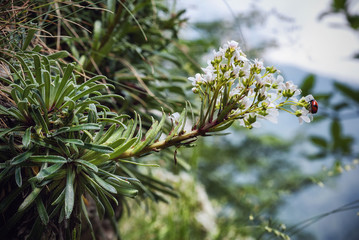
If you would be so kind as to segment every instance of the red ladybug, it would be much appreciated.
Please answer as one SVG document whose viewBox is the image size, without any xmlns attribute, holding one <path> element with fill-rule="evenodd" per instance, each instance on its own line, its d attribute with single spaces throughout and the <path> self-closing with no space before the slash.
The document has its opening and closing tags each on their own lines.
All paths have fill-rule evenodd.
<svg viewBox="0 0 359 240">
<path fill-rule="evenodd" d="M 310 101 L 310 107 L 309 111 L 313 114 L 317 113 L 318 109 L 318 103 L 317 101 L 313 99 L 313 100 Z"/>
</svg>

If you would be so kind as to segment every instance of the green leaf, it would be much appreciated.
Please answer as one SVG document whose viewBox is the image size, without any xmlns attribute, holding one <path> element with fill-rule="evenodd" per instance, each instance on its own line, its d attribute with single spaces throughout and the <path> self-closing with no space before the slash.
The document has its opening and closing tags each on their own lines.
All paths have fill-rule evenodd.
<svg viewBox="0 0 359 240">
<path fill-rule="evenodd" d="M 43 163 L 66 163 L 68 162 L 67 159 L 61 156 L 53 155 L 34 155 L 36 156 L 31 156 L 30 159 L 32 162 Z"/>
<path fill-rule="evenodd" d="M 359 16 L 358 14 L 352 15 L 348 14 L 349 15 L 346 15 L 348 23 L 349 22 L 352 29 L 357 30 L 359 29 Z"/>
<path fill-rule="evenodd" d="M 28 33 L 23 44 L 22 49 L 24 52 L 29 45 L 34 36 L 34 35 L 37 30 L 36 28 L 29 28 Z"/>
<path fill-rule="evenodd" d="M 138 162 L 125 160 L 119 159 L 118 161 L 122 162 L 136 165 L 140 166 L 153 167 L 160 167 L 160 165 L 156 164 L 152 164 L 140 163 Z"/>
<path fill-rule="evenodd" d="M 336 11 L 344 10 L 346 6 L 345 7 L 346 3 L 347 0 L 333 0 L 332 3 L 332 8 Z"/>
<path fill-rule="evenodd" d="M 92 49 L 97 50 L 98 50 L 98 49 L 100 45 L 99 46 L 99 41 L 102 31 L 103 33 L 104 28 L 102 28 L 102 22 L 98 20 L 97 19 L 94 23 L 93 34 L 93 40 Z"/>
<path fill-rule="evenodd" d="M 51 59 L 57 60 L 55 59 L 61 59 L 65 58 L 69 56 L 69 53 L 66 51 L 59 51 L 55 53 L 48 56 L 47 55 L 48 59 L 52 60 Z"/>
<path fill-rule="evenodd" d="M 351 108 L 352 106 L 353 105 L 347 102 L 338 102 L 337 104 L 333 104 L 332 107 L 334 111 L 338 112 L 343 109 L 346 108 Z"/>
<path fill-rule="evenodd" d="M 213 127 L 215 128 L 211 128 L 210 127 L 209 132 L 216 132 L 223 131 L 230 127 L 233 124 L 234 120 L 231 120 L 227 121 L 223 121 L 221 125 L 219 126 Z"/>
<path fill-rule="evenodd" d="M 31 50 L 34 52 L 35 52 L 39 53 L 42 49 L 42 47 L 38 45 L 37 45 Z"/>
<path fill-rule="evenodd" d="M 55 137 L 57 145 L 58 145 L 61 150 L 61 155 L 70 156 L 71 154 L 69 149 L 67 145 L 66 147 L 66 144 L 61 140 L 63 139 Z"/>
<path fill-rule="evenodd" d="M 116 128 L 116 124 L 113 124 L 106 132 L 104 135 L 103 133 L 101 139 L 100 137 L 98 143 L 100 144 L 104 143 L 107 144 L 112 147 L 115 147 L 115 145 L 112 145 L 113 143 L 118 141 L 118 139 L 127 139 L 123 137 L 122 138 L 122 134 L 125 128 Z M 112 144 L 109 144 L 110 143 Z"/>
<path fill-rule="evenodd" d="M 114 194 L 118 193 L 117 192 L 115 188 L 110 184 L 108 183 L 104 180 L 95 174 L 93 173 L 91 173 L 91 175 L 99 185 L 109 192 L 110 192 Z"/>
<path fill-rule="evenodd" d="M 36 82 L 40 85 L 42 83 L 41 66 L 41 62 L 40 58 L 37 54 L 35 55 L 36 54 L 33 55 L 34 63 L 35 72 Z"/>
<path fill-rule="evenodd" d="M 16 167 L 15 172 L 15 179 L 16 183 L 20 188 L 22 185 L 22 180 L 21 171 L 21 167 Z"/>
<path fill-rule="evenodd" d="M 56 172 L 62 167 L 64 163 L 58 163 L 54 164 L 49 167 L 41 169 L 38 173 L 35 178 L 39 181 L 41 181 L 48 176 Z"/>
<path fill-rule="evenodd" d="M 50 101 L 51 95 L 50 88 L 51 84 L 50 73 L 48 71 L 44 71 L 43 73 L 44 87 L 43 96 L 45 105 L 47 110 L 50 109 Z"/>
<path fill-rule="evenodd" d="M 124 143 L 126 139 L 124 138 L 118 138 L 117 140 L 111 143 L 108 143 L 108 147 L 109 146 L 113 148 L 119 147 L 120 145 Z"/>
<path fill-rule="evenodd" d="M 15 74 L 17 77 L 21 82 L 21 84 L 26 85 L 25 80 L 23 78 L 22 74 L 19 73 L 15 67 L 6 60 L 4 58 L 0 58 L 0 61 L 4 62 L 4 64 L 5 62 L 7 66 L 8 65 L 12 72 L 15 73 Z M 8 80 L 4 78 L 0 78 L 4 81 L 7 82 Z"/>
<path fill-rule="evenodd" d="M 302 91 L 302 95 L 305 96 L 309 94 L 310 94 L 311 91 L 315 84 L 316 79 L 314 74 L 309 74 L 303 81 L 300 87 L 300 88 Z"/>
<path fill-rule="evenodd" d="M 82 92 L 73 96 L 72 99 L 74 101 L 75 101 L 85 96 L 93 93 L 98 90 L 102 89 L 107 88 L 107 85 L 105 84 L 100 84 L 89 88 Z"/>
<path fill-rule="evenodd" d="M 95 172 L 98 172 L 98 167 L 95 165 L 85 160 L 78 159 L 74 161 L 78 163 L 79 163 L 90 169 Z"/>
<path fill-rule="evenodd" d="M 72 170 L 70 166 L 67 171 L 66 185 L 65 190 L 65 203 L 64 207 L 65 213 L 65 218 L 68 219 L 69 219 L 73 210 L 75 200 L 74 187 L 74 179 L 75 175 L 73 170 Z"/>
<path fill-rule="evenodd" d="M 63 76 L 61 80 L 60 84 L 57 85 L 55 89 L 56 89 L 56 93 L 54 93 L 54 100 L 59 101 L 60 97 L 62 94 L 66 89 L 65 86 L 71 81 L 68 81 L 70 78 L 74 68 L 74 64 L 68 64 L 66 68 Z M 59 104 L 61 104 L 60 102 Z"/>
<path fill-rule="evenodd" d="M 344 94 L 344 95 L 353 100 L 357 103 L 359 103 L 359 91 L 357 91 L 353 90 L 353 88 L 341 83 L 337 82 L 334 83 L 335 88 Z"/>
<path fill-rule="evenodd" d="M 125 177 L 122 177 L 115 174 L 113 174 L 107 171 L 100 169 L 99 170 L 100 172 L 108 177 L 108 179 L 115 179 L 113 180 L 117 182 L 117 184 L 123 183 L 126 184 L 127 188 L 130 183 L 127 179 L 129 178 Z M 134 179 L 134 178 L 131 180 L 135 181 L 139 181 L 138 179 Z"/>
<path fill-rule="evenodd" d="M 108 215 L 111 217 L 115 216 L 114 215 L 114 211 L 111 204 L 110 203 L 108 199 L 104 193 L 102 189 L 98 188 L 97 187 L 99 198 L 101 201 L 106 210 Z"/>
<path fill-rule="evenodd" d="M 311 136 L 310 139 L 312 143 L 320 147 L 325 148 L 328 146 L 328 143 L 326 139 L 322 137 L 318 136 Z"/>
<path fill-rule="evenodd" d="M 39 194 L 41 192 L 42 188 L 34 187 L 33 186 L 33 191 L 28 195 L 20 206 L 18 210 L 19 212 L 23 211 L 31 205 L 32 205 L 33 202 Z"/>
<path fill-rule="evenodd" d="M 87 193 L 89 193 L 92 199 L 95 201 L 98 214 L 100 219 L 104 219 L 103 218 L 105 212 L 105 208 L 104 206 L 97 195 L 97 193 L 95 189 L 91 183 L 85 185 L 85 190 L 86 188 Z M 88 179 L 90 178 L 86 175 L 84 176 Z"/>
<path fill-rule="evenodd" d="M 24 134 L 22 141 L 23 146 L 26 148 L 28 148 L 30 144 L 31 140 L 31 131 L 32 127 L 28 127 L 30 128 L 27 128 Z"/>
<path fill-rule="evenodd" d="M 107 79 L 107 77 L 102 75 L 97 75 L 99 76 L 96 76 L 88 80 L 80 85 L 77 90 L 81 90 L 85 88 L 84 87 L 88 86 L 96 81 L 97 81 L 101 79 Z"/>
<path fill-rule="evenodd" d="M 181 114 L 178 121 L 177 125 L 172 129 L 170 134 L 166 137 L 166 141 L 168 141 L 176 134 L 178 134 L 178 130 L 182 125 L 185 119 L 186 115 L 186 109 L 184 109 Z"/>
<path fill-rule="evenodd" d="M 59 195 L 51 204 L 52 206 L 55 205 L 59 204 L 64 198 L 65 196 L 65 192 L 66 188 L 64 189 L 63 190 Z"/>
<path fill-rule="evenodd" d="M 112 159 L 113 159 L 119 156 L 131 147 L 137 140 L 137 138 L 133 138 L 124 143 L 120 146 L 118 148 L 114 149 L 114 151 L 112 154 L 111 153 L 109 158 Z"/>
<path fill-rule="evenodd" d="M 57 130 L 52 136 L 54 136 L 63 133 L 69 132 L 73 132 L 87 130 L 99 130 L 100 128 L 99 124 L 91 123 L 84 123 L 86 124 L 81 124 L 76 126 L 70 127 L 64 127 Z"/>
<path fill-rule="evenodd" d="M 49 132 L 48 124 L 47 123 L 47 116 L 46 114 L 46 121 L 40 111 L 38 106 L 33 105 L 31 106 L 32 112 L 31 110 L 31 115 L 39 126 L 41 126 L 46 133 L 48 134 Z"/>
<path fill-rule="evenodd" d="M 134 153 L 136 153 L 143 149 L 157 134 L 158 133 L 157 131 L 158 121 L 155 121 L 152 125 L 150 129 L 147 132 L 145 136 L 145 139 L 141 141 L 141 142 L 136 145 L 132 151 Z"/>
<path fill-rule="evenodd" d="M 82 146 L 84 145 L 84 142 L 82 140 L 78 139 L 62 139 L 60 140 L 66 143 L 69 143 Z"/>
<path fill-rule="evenodd" d="M 119 188 L 118 191 L 119 194 L 129 197 L 133 197 L 132 198 L 136 196 L 138 194 L 138 190 L 129 188 Z"/>
<path fill-rule="evenodd" d="M 43 202 L 41 198 L 36 198 L 36 202 L 37 208 L 38 213 L 41 220 L 44 225 L 47 225 L 49 221 L 49 217 Z"/>
<path fill-rule="evenodd" d="M 22 70 L 26 73 L 27 73 L 26 79 L 29 80 L 30 80 L 31 83 L 36 83 L 35 79 L 32 72 L 29 67 L 32 65 L 26 63 L 22 57 L 20 55 L 16 54 L 17 55 L 14 55 L 18 60 L 21 64 L 21 65 L 24 69 Z M 25 84 L 23 85 L 28 85 L 26 84 Z"/>
<path fill-rule="evenodd" d="M 331 126 L 331 134 L 333 139 L 336 140 L 340 139 L 341 133 L 341 126 L 340 122 L 336 119 L 337 120 L 333 120 Z"/>
<path fill-rule="evenodd" d="M 332 147 L 334 151 L 340 148 L 341 144 L 341 126 L 340 122 L 336 119 L 332 121 L 331 128 L 331 132 L 333 144 Z"/>
<path fill-rule="evenodd" d="M 114 149 L 108 146 L 100 145 L 86 143 L 85 142 L 83 146 L 79 145 L 79 147 L 87 149 L 98 152 L 103 153 L 113 153 L 114 151 Z"/>
<path fill-rule="evenodd" d="M 17 131 L 22 129 L 22 128 L 21 126 L 17 126 L 9 129 L 8 128 L 4 128 L 0 129 L 0 137 L 2 137 L 8 134 L 8 133 Z M 0 106 L 1 108 L 1 104 Z"/>
<path fill-rule="evenodd" d="M 34 149 L 31 149 L 23 153 L 18 155 L 15 157 L 10 161 L 11 165 L 16 165 L 21 163 L 25 161 L 34 153 L 33 150 Z"/>
<path fill-rule="evenodd" d="M 98 120 L 97 118 L 98 122 L 109 122 L 117 124 L 123 127 L 123 128 L 127 128 L 126 127 L 121 121 L 111 118 L 98 118 Z"/>
<path fill-rule="evenodd" d="M 88 214 L 87 209 L 84 202 L 83 197 L 81 197 L 81 210 L 83 214 L 85 217 L 85 219 L 87 223 L 90 228 L 91 235 L 93 239 L 96 239 L 92 225 L 92 224 L 89 218 Z"/>
</svg>

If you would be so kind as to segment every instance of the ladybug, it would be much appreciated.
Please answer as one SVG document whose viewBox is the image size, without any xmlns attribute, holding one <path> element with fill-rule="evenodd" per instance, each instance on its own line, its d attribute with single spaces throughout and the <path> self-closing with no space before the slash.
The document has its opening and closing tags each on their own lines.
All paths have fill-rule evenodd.
<svg viewBox="0 0 359 240">
<path fill-rule="evenodd" d="M 310 102 L 310 107 L 309 111 L 313 114 L 317 113 L 318 109 L 318 103 L 317 101 L 313 99 L 313 100 L 310 101 L 309 104 Z"/>
</svg>

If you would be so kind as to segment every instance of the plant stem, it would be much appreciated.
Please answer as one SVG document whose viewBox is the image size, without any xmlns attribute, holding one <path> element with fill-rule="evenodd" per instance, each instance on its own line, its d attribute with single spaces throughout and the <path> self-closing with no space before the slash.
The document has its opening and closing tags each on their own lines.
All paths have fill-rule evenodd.
<svg viewBox="0 0 359 240">
<path fill-rule="evenodd" d="M 169 140 L 165 140 L 159 141 L 147 146 L 140 151 L 135 153 L 130 149 L 126 151 L 115 159 L 114 160 L 127 158 L 139 156 L 153 151 L 157 151 L 176 145 L 183 143 L 185 141 L 190 140 L 194 140 L 199 136 L 205 136 L 205 134 L 210 131 L 208 130 L 220 124 L 221 123 L 216 120 L 212 122 L 205 124 L 202 128 L 196 129 L 184 134 L 178 135 Z"/>
</svg>

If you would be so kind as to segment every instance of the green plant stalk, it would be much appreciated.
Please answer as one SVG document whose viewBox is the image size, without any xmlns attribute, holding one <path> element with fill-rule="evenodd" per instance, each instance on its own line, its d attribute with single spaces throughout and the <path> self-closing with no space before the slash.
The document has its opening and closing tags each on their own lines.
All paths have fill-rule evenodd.
<svg viewBox="0 0 359 240">
<path fill-rule="evenodd" d="M 204 136 L 210 131 L 208 130 L 216 127 L 216 126 L 221 124 L 223 122 L 219 122 L 217 119 L 212 122 L 206 124 L 202 127 L 198 129 L 193 130 L 187 133 L 181 134 L 183 135 L 178 135 L 169 140 L 164 140 L 156 142 L 147 146 L 140 151 L 138 152 L 134 152 L 132 148 L 126 151 L 119 156 L 113 159 L 113 160 L 117 160 L 121 159 L 134 157 L 143 155 L 144 154 L 155 151 L 156 152 L 169 147 L 183 143 L 184 141 L 188 141 L 194 140 L 199 136 Z"/>
</svg>

